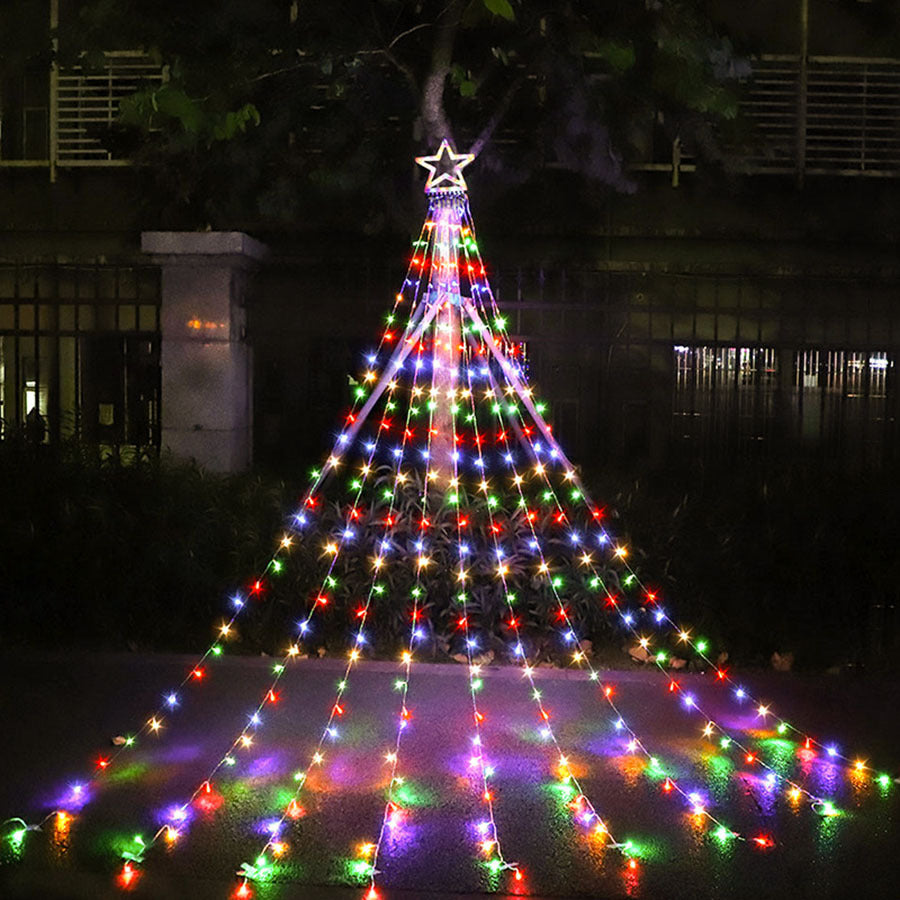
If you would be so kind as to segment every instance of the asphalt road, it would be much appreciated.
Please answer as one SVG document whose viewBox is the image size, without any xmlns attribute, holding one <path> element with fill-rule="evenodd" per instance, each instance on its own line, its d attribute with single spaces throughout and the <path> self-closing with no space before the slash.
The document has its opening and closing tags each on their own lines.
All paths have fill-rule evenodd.
<svg viewBox="0 0 900 900">
<path fill-rule="evenodd" d="M 626 717 L 664 770 L 705 796 L 711 813 L 749 840 L 718 840 L 635 754 L 629 753 L 598 690 L 579 673 L 540 669 L 535 673 L 560 743 L 584 791 L 619 840 L 631 839 L 641 855 L 634 869 L 575 822 L 556 774 L 556 753 L 543 738 L 527 684 L 515 668 L 485 668 L 481 694 L 485 755 L 494 766 L 495 819 L 504 856 L 521 864 L 523 880 L 485 870 L 472 830 L 484 811 L 477 780 L 466 774 L 473 720 L 464 667 L 414 664 L 409 684 L 410 723 L 402 741 L 397 772 L 403 776 L 404 821 L 385 841 L 379 862 L 379 891 L 387 899 L 475 896 L 686 898 L 900 897 L 900 783 L 881 788 L 779 739 L 707 675 L 682 676 L 682 688 L 695 694 L 700 705 L 786 775 L 833 800 L 841 815 L 827 818 L 765 785 L 760 768 L 702 738 L 705 719 L 670 696 L 660 672 L 605 672 Z M 211 663 L 202 685 L 188 686 L 160 734 L 123 753 L 90 789 L 91 800 L 62 828 L 52 819 L 16 845 L 7 838 L 0 849 L 0 897 L 121 898 L 119 850 L 137 835 L 152 836 L 171 807 L 186 799 L 243 726 L 269 680 L 272 660 L 225 658 Z M 35 822 L 70 796 L 71 784 L 90 777 L 94 760 L 111 752 L 110 737 L 138 728 L 156 699 L 182 675 L 191 659 L 161 656 L 14 656 L 0 656 L 0 772 L 0 814 Z M 129 890 L 135 897 L 232 897 L 240 863 L 253 860 L 265 840 L 261 831 L 294 789 L 292 773 L 311 756 L 332 706 L 341 660 L 298 661 L 284 674 L 278 705 L 269 708 L 254 744 L 214 781 L 218 802 L 191 811 L 191 822 L 175 845 L 162 841 L 148 851 Z M 290 849 L 278 864 L 274 882 L 253 886 L 257 898 L 361 898 L 364 891 L 351 869 L 359 843 L 376 840 L 381 822 L 387 776 L 384 754 L 393 745 L 399 713 L 396 664 L 367 662 L 354 669 L 344 699 L 338 740 L 325 742 L 326 758 L 301 796 L 303 813 L 282 835 Z M 900 768 L 900 685 L 867 679 L 744 673 L 745 682 L 793 722 L 863 755 L 894 777 Z M 764 834 L 775 846 L 760 847 L 751 839 Z"/>
</svg>

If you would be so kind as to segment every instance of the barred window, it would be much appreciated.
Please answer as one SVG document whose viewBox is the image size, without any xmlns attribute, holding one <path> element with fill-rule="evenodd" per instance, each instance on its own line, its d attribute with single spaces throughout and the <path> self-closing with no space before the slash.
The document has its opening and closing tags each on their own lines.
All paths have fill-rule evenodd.
<svg viewBox="0 0 900 900">
<path fill-rule="evenodd" d="M 673 427 L 676 440 L 726 446 L 735 443 L 755 443 L 766 440 L 770 433 L 775 413 L 775 396 L 779 373 L 779 361 L 776 349 L 761 347 L 674 346 L 674 382 Z"/>
<path fill-rule="evenodd" d="M 844 450 L 853 447 L 867 455 L 880 453 L 886 441 L 886 430 L 890 423 L 888 395 L 894 376 L 894 361 L 884 351 L 807 350 L 797 353 L 794 384 L 800 437 L 809 442 L 817 441 Z"/>
</svg>

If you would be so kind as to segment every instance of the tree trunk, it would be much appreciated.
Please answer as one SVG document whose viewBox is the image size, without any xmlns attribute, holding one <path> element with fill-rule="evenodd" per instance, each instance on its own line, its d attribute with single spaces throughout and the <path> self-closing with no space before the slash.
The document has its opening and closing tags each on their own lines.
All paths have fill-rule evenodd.
<svg viewBox="0 0 900 900">
<path fill-rule="evenodd" d="M 463 9 L 463 0 L 451 0 L 436 22 L 436 36 L 432 51 L 431 64 L 423 85 L 421 104 L 421 117 L 424 127 L 426 139 L 433 149 L 445 138 L 454 144 L 452 130 L 446 116 L 444 105 L 444 90 L 447 77 L 450 73 L 455 37 L 461 20 Z"/>
</svg>

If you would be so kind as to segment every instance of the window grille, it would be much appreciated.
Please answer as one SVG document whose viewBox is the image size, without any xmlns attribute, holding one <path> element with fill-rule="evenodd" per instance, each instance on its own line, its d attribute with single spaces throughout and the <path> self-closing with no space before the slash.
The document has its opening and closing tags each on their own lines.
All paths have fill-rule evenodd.
<svg viewBox="0 0 900 900">
<path fill-rule="evenodd" d="M 56 164 L 63 166 L 127 165 L 127 160 L 115 157 L 103 144 L 102 133 L 116 123 L 121 101 L 149 84 L 161 84 L 164 78 L 163 68 L 141 53 L 120 52 L 107 54 L 106 65 L 97 71 L 76 66 L 60 70 L 57 81 L 56 126 Z"/>
<path fill-rule="evenodd" d="M 155 267 L 50 265 L 1 265 L 0 270 L 0 438 L 19 431 L 46 441 L 76 437 L 111 446 L 159 447 L 160 432 L 160 308 L 159 273 Z"/>
<path fill-rule="evenodd" d="M 743 113 L 755 126 L 753 145 L 743 158 L 749 172 L 793 173 L 797 171 L 799 161 L 807 174 L 900 176 L 900 60 L 893 59 L 817 56 L 809 57 L 806 74 L 805 121 L 798 121 L 801 84 L 800 57 L 765 55 L 752 60 L 752 75 L 741 103 Z M 798 149 L 804 156 L 798 161 Z"/>
<path fill-rule="evenodd" d="M 889 393 L 894 375 L 894 361 L 886 351 L 807 350 L 797 353 L 794 384 L 800 436 L 804 441 L 821 444 L 855 456 L 871 457 L 874 462 L 885 446 L 890 420 Z"/>
<path fill-rule="evenodd" d="M 774 394 L 778 383 L 779 361 L 775 348 L 743 347 L 688 346 L 676 345 L 674 349 L 674 431 L 676 439 L 701 442 L 721 447 L 729 446 L 735 443 L 750 444 L 764 441 L 770 436 L 775 410 Z"/>
</svg>

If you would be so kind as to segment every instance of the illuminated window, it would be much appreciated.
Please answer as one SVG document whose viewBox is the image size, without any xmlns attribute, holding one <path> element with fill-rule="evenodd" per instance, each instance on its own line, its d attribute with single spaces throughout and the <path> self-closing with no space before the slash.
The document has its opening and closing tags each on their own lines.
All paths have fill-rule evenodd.
<svg viewBox="0 0 900 900">
<path fill-rule="evenodd" d="M 676 346 L 674 350 L 675 386 L 673 404 L 673 427 L 676 440 L 693 441 L 707 441 L 720 445 L 764 442 L 770 435 L 775 412 L 775 395 L 779 373 L 778 355 L 774 348 L 754 347 Z"/>
<path fill-rule="evenodd" d="M 800 422 L 799 435 L 803 440 L 821 442 L 856 455 L 879 452 L 884 445 L 889 422 L 888 399 L 889 386 L 894 376 L 894 361 L 883 351 L 811 350 L 797 353 L 794 382 L 795 400 Z"/>
</svg>

